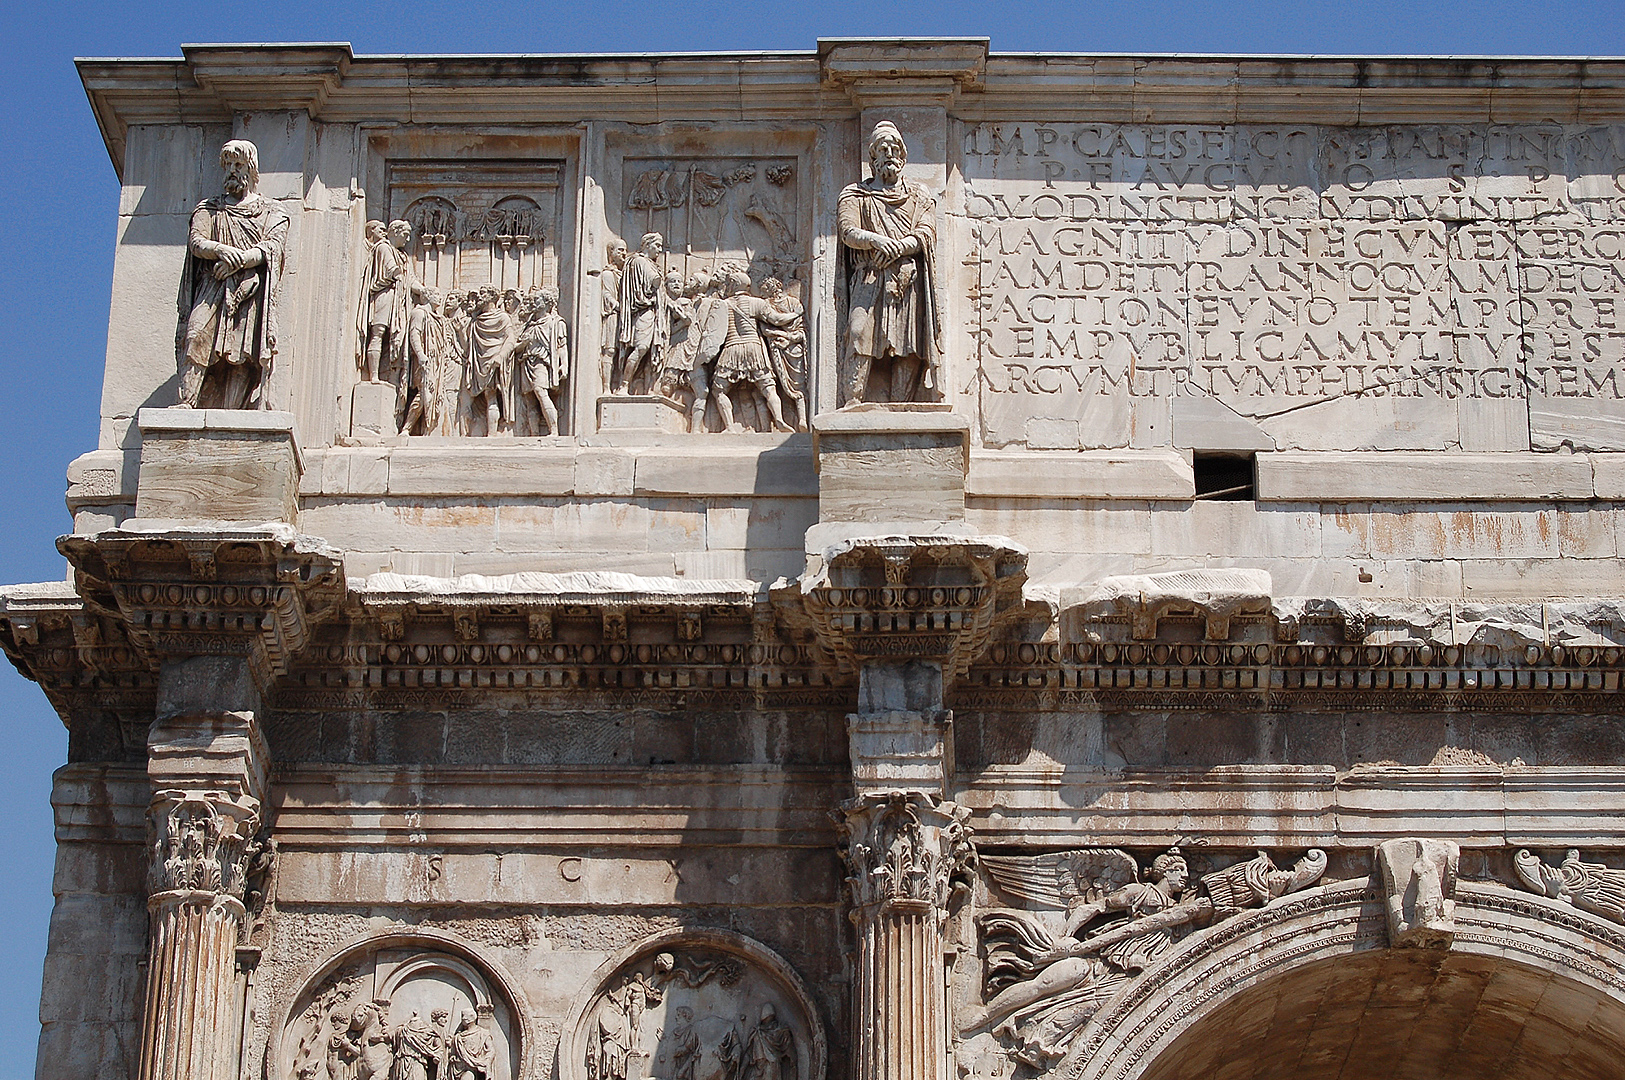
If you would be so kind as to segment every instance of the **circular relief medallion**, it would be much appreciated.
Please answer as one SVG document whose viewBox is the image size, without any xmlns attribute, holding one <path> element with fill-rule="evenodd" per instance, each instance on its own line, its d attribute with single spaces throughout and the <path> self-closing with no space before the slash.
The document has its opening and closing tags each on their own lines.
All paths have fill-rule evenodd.
<svg viewBox="0 0 1625 1080">
<path fill-rule="evenodd" d="M 560 1080 L 824 1080 L 826 1042 L 812 1002 L 792 969 L 778 956 L 753 940 L 724 931 L 670 931 L 645 940 L 611 960 L 595 974 L 592 991 L 575 1007 L 560 1048 Z"/>
</svg>

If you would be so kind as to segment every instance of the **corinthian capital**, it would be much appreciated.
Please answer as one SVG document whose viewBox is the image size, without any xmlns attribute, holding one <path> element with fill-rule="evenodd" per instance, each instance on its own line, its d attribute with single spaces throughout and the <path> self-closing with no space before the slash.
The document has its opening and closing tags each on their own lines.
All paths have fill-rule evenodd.
<svg viewBox="0 0 1625 1080">
<path fill-rule="evenodd" d="M 896 791 L 864 794 L 842 804 L 839 825 L 842 836 L 842 853 L 851 874 L 847 880 L 857 919 L 888 909 L 930 910 L 939 920 L 945 917 L 954 886 L 965 878 L 974 854 L 966 808 L 921 792 Z"/>
<path fill-rule="evenodd" d="M 148 811 L 151 828 L 152 857 L 150 891 L 154 896 L 167 893 L 203 893 L 243 900 L 250 842 L 259 824 L 258 800 L 215 790 L 164 789 L 156 793 Z"/>
</svg>

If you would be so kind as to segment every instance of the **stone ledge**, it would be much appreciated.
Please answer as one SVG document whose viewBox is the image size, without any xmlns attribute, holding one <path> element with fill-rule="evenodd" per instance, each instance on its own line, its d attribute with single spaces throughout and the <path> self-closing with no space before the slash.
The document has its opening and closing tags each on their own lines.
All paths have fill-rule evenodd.
<svg viewBox="0 0 1625 1080">
<path fill-rule="evenodd" d="M 507 440 L 496 440 L 494 445 L 435 448 L 399 447 L 391 449 L 383 466 L 388 472 L 383 492 L 392 495 L 569 495 L 575 490 L 576 456 L 574 447 L 525 448 Z M 356 489 L 354 468 L 357 458 L 374 459 L 363 450 L 352 456 L 349 489 Z"/>
<path fill-rule="evenodd" d="M 1423 451 L 1265 452 L 1257 456 L 1257 499 L 1262 502 L 1334 502 L 1447 500 L 1480 501 L 1591 499 L 1597 495 L 1590 455 L 1518 453 L 1455 453 Z"/>
<path fill-rule="evenodd" d="M 1043 452 L 1031 451 L 1016 453 L 972 453 L 966 488 L 967 497 L 1110 499 L 1115 500 L 1150 499 L 1190 500 L 1195 492 L 1192 466 L 1183 456 L 1173 451 Z"/>
<path fill-rule="evenodd" d="M 716 496 L 779 496 L 817 498 L 818 484 L 813 457 L 802 444 L 788 443 L 768 449 L 749 447 L 716 449 L 666 450 L 638 454 L 635 465 L 633 491 L 636 495 Z"/>
</svg>

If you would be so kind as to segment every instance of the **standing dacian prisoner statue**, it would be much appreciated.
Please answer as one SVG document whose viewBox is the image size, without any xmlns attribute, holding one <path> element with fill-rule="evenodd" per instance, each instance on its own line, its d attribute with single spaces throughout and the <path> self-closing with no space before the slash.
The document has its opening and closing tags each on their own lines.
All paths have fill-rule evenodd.
<svg viewBox="0 0 1625 1080">
<path fill-rule="evenodd" d="M 231 140 L 222 147 L 220 161 L 224 174 L 224 195 L 204 199 L 191 214 L 187 251 L 180 287 L 178 341 L 180 372 L 179 407 L 235 409 L 263 407 L 277 345 L 276 303 L 290 219 L 275 201 L 257 193 L 259 172 L 257 147 L 246 140 Z"/>
<path fill-rule="evenodd" d="M 903 179 L 906 151 L 900 131 L 889 120 L 877 123 L 868 141 L 872 178 L 845 187 L 838 199 L 837 228 L 843 251 L 848 304 L 846 338 L 849 373 L 842 404 L 866 401 L 872 373 L 878 374 L 884 401 L 909 402 L 938 400 L 940 349 L 935 267 L 936 201 L 921 185 Z"/>
</svg>

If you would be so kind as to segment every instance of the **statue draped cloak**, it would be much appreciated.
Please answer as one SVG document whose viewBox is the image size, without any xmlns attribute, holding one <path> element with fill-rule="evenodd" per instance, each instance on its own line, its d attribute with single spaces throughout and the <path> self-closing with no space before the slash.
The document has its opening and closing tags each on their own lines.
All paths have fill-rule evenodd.
<svg viewBox="0 0 1625 1080">
<path fill-rule="evenodd" d="M 640 252 L 631 254 L 622 270 L 619 293 L 618 325 L 616 337 L 619 354 L 629 354 L 642 329 L 646 327 L 652 332 L 650 360 L 657 371 L 668 341 L 669 322 L 664 274 L 655 262 Z"/>
<path fill-rule="evenodd" d="M 363 271 L 360 306 L 357 321 L 358 343 L 358 363 L 364 356 L 371 326 L 387 326 L 388 351 L 381 364 L 380 377 L 405 370 L 407 354 L 407 337 L 412 307 L 413 280 L 411 267 L 405 255 L 386 238 L 369 245 L 369 259 Z"/>
<path fill-rule="evenodd" d="M 526 389 L 545 392 L 558 388 L 568 375 L 567 325 L 562 317 L 553 312 L 527 324 L 521 332 L 516 354 L 519 359 Z"/>
<path fill-rule="evenodd" d="M 277 343 L 277 292 L 282 272 L 290 218 L 274 200 L 255 194 L 234 205 L 222 196 L 206 199 L 195 208 L 190 219 L 189 240 L 179 291 L 178 351 L 182 366 L 255 363 L 260 371 L 255 397 L 262 395 L 269 380 Z M 198 257 L 194 250 L 200 240 L 244 250 L 256 249 L 263 254 L 263 262 L 220 280 L 214 277 L 215 260 Z"/>
<path fill-rule="evenodd" d="M 516 341 L 511 317 L 499 307 L 475 314 L 470 330 L 471 346 L 467 371 L 470 395 L 475 397 L 495 393 L 501 404 L 502 415 L 506 418 L 513 417 L 512 384 L 512 354 Z"/>
<path fill-rule="evenodd" d="M 849 315 L 869 315 L 866 331 L 860 324 L 848 337 L 855 355 L 880 360 L 892 357 L 918 357 L 924 361 L 923 387 L 934 388 L 941 355 L 935 257 L 935 201 L 919 184 L 906 181 L 888 189 L 872 179 L 844 187 L 837 202 L 840 233 L 854 227 L 895 239 L 918 238 L 921 252 L 886 263 L 878 251 L 842 245 Z"/>
</svg>

